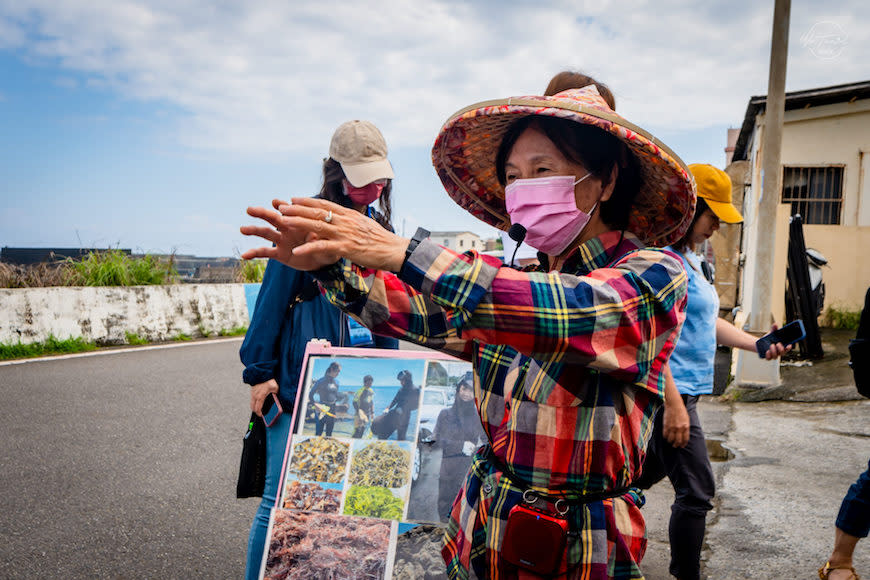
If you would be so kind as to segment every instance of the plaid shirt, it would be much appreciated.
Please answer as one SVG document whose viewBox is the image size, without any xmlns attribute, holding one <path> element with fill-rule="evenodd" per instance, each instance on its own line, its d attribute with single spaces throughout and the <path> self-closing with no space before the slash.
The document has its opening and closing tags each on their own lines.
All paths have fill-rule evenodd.
<svg viewBox="0 0 870 580">
<path fill-rule="evenodd" d="M 607 492 L 627 487 L 639 475 L 655 414 L 663 401 L 664 383 L 661 369 L 674 347 L 685 310 L 686 275 L 678 258 L 663 250 L 645 247 L 630 233 L 609 232 L 580 246 L 566 261 L 560 272 L 521 272 L 504 266 L 496 259 L 471 252 L 458 254 L 425 239 L 411 255 L 399 275 L 364 269 L 344 261 L 317 273 L 331 301 L 354 315 L 375 332 L 409 340 L 472 361 L 475 371 L 475 400 L 494 455 L 533 490 L 570 499 L 585 493 Z M 516 573 L 500 561 L 499 554 L 509 510 L 522 500 L 523 485 L 509 479 L 480 451 L 476 454 L 470 472 L 454 504 L 443 551 L 450 578 L 513 578 Z M 618 497 L 573 505 L 567 514 L 572 532 L 561 568 L 572 578 L 642 578 L 638 565 L 646 544 L 640 492 L 630 491 Z M 552 503 L 539 499 L 539 505 L 552 511 Z"/>
</svg>

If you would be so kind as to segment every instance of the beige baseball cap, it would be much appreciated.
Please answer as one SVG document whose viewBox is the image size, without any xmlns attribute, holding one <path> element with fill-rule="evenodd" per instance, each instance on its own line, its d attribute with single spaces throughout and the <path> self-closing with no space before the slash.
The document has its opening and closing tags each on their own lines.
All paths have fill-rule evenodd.
<svg viewBox="0 0 870 580">
<path fill-rule="evenodd" d="M 391 165 L 387 158 L 387 145 L 381 133 L 373 123 L 362 120 L 354 120 L 341 124 L 333 134 L 329 150 L 329 156 L 339 162 L 349 182 L 356 187 L 362 187 L 374 181 L 381 179 L 394 179 L 394 174 Z"/>
</svg>

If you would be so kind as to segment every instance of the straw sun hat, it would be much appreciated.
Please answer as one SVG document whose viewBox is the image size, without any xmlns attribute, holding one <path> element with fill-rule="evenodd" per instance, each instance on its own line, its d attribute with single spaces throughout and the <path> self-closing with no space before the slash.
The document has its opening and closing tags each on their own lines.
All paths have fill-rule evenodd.
<svg viewBox="0 0 870 580">
<path fill-rule="evenodd" d="M 520 118 L 532 115 L 557 117 L 600 128 L 621 140 L 638 159 L 642 183 L 629 217 L 628 229 L 647 244 L 663 246 L 680 239 L 690 225 L 694 211 L 696 196 L 692 175 L 679 157 L 649 133 L 627 121 L 610 109 L 595 87 L 591 86 L 569 90 L 550 97 L 540 96 L 515 97 L 474 104 L 456 113 L 445 123 L 436 139 L 432 152 L 433 164 L 449 196 L 462 207 L 481 220 L 502 230 L 509 230 L 510 222 L 504 203 L 504 190 L 496 175 L 496 156 L 500 143 L 511 124 Z"/>
</svg>

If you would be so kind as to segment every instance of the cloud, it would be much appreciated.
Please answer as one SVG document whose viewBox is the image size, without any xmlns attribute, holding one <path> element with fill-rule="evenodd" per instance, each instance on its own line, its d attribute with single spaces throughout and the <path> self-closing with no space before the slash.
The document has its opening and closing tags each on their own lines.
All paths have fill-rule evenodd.
<svg viewBox="0 0 870 580">
<path fill-rule="evenodd" d="M 31 0 L 26 3 L 0 0 L 0 47 L 59 63 L 62 69 L 84 76 L 88 85 L 114 88 L 126 97 L 175 110 L 174 129 L 178 143 L 195 150 L 219 150 L 256 155 L 322 148 L 335 126 L 349 118 L 369 118 L 381 127 L 392 147 L 429 145 L 449 114 L 475 101 L 543 90 L 550 75 L 565 68 L 580 69 L 599 77 L 615 90 L 620 111 L 642 126 L 680 131 L 741 122 L 749 96 L 766 92 L 772 6 L 750 2 L 700 3 L 685 0 L 604 2 L 470 3 L 447 0 L 400 0 L 313 2 L 270 0 L 254 3 L 109 0 Z M 870 77 L 866 56 L 870 47 L 870 28 L 863 4 L 852 0 L 821 10 L 808 3 L 793 2 L 788 83 L 792 90 L 862 80 Z M 847 32 L 848 40 L 837 58 L 821 59 L 799 39 L 818 21 L 832 21 Z"/>
</svg>

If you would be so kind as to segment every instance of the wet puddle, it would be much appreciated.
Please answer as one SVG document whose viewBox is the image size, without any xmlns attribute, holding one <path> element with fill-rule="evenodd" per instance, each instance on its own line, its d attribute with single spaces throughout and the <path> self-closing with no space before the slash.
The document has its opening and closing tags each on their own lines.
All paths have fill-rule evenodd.
<svg viewBox="0 0 870 580">
<path fill-rule="evenodd" d="M 715 439 L 706 439 L 706 444 L 709 457 L 712 462 L 721 462 L 733 459 L 735 455 L 721 440 Z"/>
</svg>

